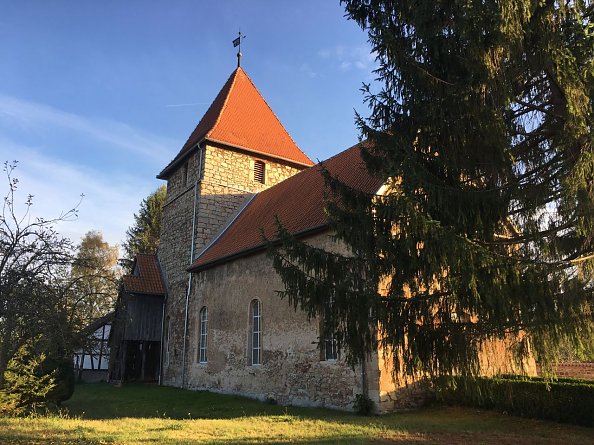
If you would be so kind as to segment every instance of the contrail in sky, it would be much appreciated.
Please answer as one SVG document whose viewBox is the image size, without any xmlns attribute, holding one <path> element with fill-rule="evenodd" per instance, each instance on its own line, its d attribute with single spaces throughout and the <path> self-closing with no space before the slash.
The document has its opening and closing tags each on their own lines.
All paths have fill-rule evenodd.
<svg viewBox="0 0 594 445">
<path fill-rule="evenodd" d="M 198 102 L 196 103 L 189 103 L 175 104 L 171 104 L 165 106 L 167 107 L 178 107 L 191 106 L 200 105 L 209 104 L 209 102 Z"/>
</svg>

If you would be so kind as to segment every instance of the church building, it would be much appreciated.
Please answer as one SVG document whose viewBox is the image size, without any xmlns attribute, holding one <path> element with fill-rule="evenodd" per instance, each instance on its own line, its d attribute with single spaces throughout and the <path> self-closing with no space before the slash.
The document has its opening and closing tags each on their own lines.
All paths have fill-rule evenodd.
<svg viewBox="0 0 594 445">
<path fill-rule="evenodd" d="M 242 68 L 238 67 L 231 75 L 179 152 L 157 177 L 167 181 L 167 196 L 163 212 L 161 239 L 157 257 L 165 290 L 161 338 L 160 384 L 171 386 L 236 394 L 288 404 L 351 409 L 359 393 L 372 400 L 378 413 L 417 405 L 424 394 L 413 386 L 399 387 L 393 381 L 390 367 L 379 352 L 363 365 L 353 368 L 344 361 L 333 340 L 322 338 L 321 320 L 310 319 L 276 294 L 284 286 L 266 254 L 265 237 L 274 238 L 276 217 L 291 232 L 313 245 L 336 250 L 345 249 L 332 241 L 324 206 L 325 185 L 320 168 L 298 147 Z M 359 146 L 355 145 L 324 162 L 324 167 L 348 185 L 370 193 L 379 192 L 384 180 L 370 176 L 361 159 Z"/>
</svg>

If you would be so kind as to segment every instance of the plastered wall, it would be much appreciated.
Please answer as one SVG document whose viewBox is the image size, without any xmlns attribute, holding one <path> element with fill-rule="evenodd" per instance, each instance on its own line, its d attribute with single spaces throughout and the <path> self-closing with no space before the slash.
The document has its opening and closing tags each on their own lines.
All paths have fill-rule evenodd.
<svg viewBox="0 0 594 445">
<path fill-rule="evenodd" d="M 353 369 L 342 360 L 324 361 L 317 346 L 319 335 L 319 323 L 318 319 L 308 320 L 303 312 L 295 309 L 277 295 L 276 291 L 282 288 L 282 282 L 272 269 L 270 260 L 263 252 L 201 272 L 197 275 L 190 308 L 191 313 L 189 347 L 192 356 L 187 365 L 188 387 L 194 389 L 204 389 L 246 395 L 263 400 L 270 399 L 282 404 L 331 407 L 351 410 L 356 394 L 362 391 L 361 373 L 359 368 Z M 262 310 L 262 365 L 252 366 L 249 359 L 250 304 L 254 298 L 260 299 Z M 199 325 L 199 314 L 202 307 L 208 308 L 208 334 L 207 347 L 208 363 L 198 363 Z M 319 244 L 327 243 L 328 234 L 323 234 L 310 241 Z"/>
</svg>

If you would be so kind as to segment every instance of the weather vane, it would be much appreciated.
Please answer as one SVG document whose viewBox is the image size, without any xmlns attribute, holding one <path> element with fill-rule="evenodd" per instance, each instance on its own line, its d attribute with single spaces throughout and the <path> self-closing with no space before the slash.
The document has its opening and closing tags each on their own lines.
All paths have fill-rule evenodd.
<svg viewBox="0 0 594 445">
<path fill-rule="evenodd" d="M 237 59 L 238 59 L 237 64 L 238 69 L 240 66 L 241 59 L 242 55 L 241 50 L 241 40 L 245 38 L 247 36 L 243 35 L 242 35 L 241 31 L 238 32 L 239 36 L 233 40 L 233 46 L 236 47 L 240 47 L 238 48 Z"/>
</svg>

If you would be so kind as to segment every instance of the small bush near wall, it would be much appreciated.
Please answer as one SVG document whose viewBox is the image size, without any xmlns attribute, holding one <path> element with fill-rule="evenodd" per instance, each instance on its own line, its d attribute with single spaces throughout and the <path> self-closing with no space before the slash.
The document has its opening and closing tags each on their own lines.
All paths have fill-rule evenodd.
<svg viewBox="0 0 594 445">
<path fill-rule="evenodd" d="M 501 411 L 520 416 L 550 420 L 587 426 L 594 426 L 594 381 L 587 381 L 572 379 L 558 379 L 553 382 L 538 378 L 528 378 L 516 376 L 502 376 L 495 378 L 480 378 L 474 379 L 458 377 L 443 380 L 437 393 L 437 399 L 445 403 L 477 407 Z"/>
</svg>

